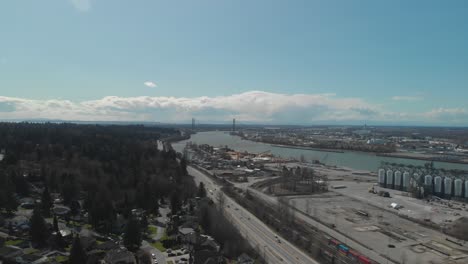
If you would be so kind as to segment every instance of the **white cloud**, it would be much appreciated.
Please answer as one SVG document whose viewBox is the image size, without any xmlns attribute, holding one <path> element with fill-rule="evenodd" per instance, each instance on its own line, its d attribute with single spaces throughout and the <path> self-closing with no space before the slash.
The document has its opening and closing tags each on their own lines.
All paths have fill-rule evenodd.
<svg viewBox="0 0 468 264">
<path fill-rule="evenodd" d="M 76 9 L 83 12 L 89 11 L 91 8 L 91 0 L 70 0 L 71 3 L 74 7 Z"/>
<path fill-rule="evenodd" d="M 438 120 L 443 120 L 447 122 L 456 123 L 460 125 L 468 125 L 468 110 L 464 108 L 437 108 L 423 114 L 423 116 L 429 119 Z"/>
<path fill-rule="evenodd" d="M 62 99 L 36 100 L 0 96 L 0 119 L 35 119 L 39 118 L 69 120 L 98 121 L 149 121 L 172 122 L 187 122 L 193 117 L 206 122 L 229 122 L 233 117 L 242 122 L 252 122 L 294 124 L 333 123 L 360 123 L 366 121 L 393 122 L 414 121 L 426 123 L 443 124 L 453 123 L 457 125 L 468 124 L 468 110 L 461 108 L 448 109 L 440 108 L 424 113 L 394 113 L 386 111 L 378 105 L 371 104 L 359 98 L 340 98 L 333 94 L 283 94 L 258 91 L 252 91 L 243 93 L 225 96 L 207 97 L 151 97 L 147 96 L 133 97 L 125 97 L 109 96 L 96 100 L 76 102 Z"/>
<path fill-rule="evenodd" d="M 148 87 L 153 88 L 157 87 L 157 84 L 151 81 L 148 81 L 144 82 L 144 85 Z"/>
<path fill-rule="evenodd" d="M 419 101 L 425 99 L 421 96 L 394 96 L 393 95 L 392 100 L 399 101 Z"/>
</svg>

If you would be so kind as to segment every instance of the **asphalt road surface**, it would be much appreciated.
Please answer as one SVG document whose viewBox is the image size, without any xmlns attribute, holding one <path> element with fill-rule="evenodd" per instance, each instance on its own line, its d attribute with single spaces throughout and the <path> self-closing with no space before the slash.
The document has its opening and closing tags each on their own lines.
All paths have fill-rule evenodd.
<svg viewBox="0 0 468 264">
<path fill-rule="evenodd" d="M 319 263 L 304 253 L 299 249 L 281 237 L 253 215 L 245 209 L 240 206 L 228 196 L 224 195 L 225 200 L 223 209 L 227 217 L 246 239 L 265 259 L 269 263 L 313 264 Z M 189 174 L 194 177 L 196 183 L 203 182 L 207 191 L 207 195 L 217 204 L 219 203 L 218 199 L 219 195 L 218 192 L 221 192 L 220 187 L 204 174 L 192 167 L 188 166 L 187 169 Z"/>
<path fill-rule="evenodd" d="M 349 246 L 354 249 L 371 258 L 379 263 L 394 263 L 393 261 L 380 255 L 376 252 L 368 249 L 364 247 L 350 238 L 325 225 L 314 220 L 310 217 L 302 213 L 295 213 L 296 217 L 301 220 L 311 225 L 316 227 L 323 232 L 327 234 L 332 236 L 340 241 L 344 242 Z M 249 191 L 259 198 L 272 205 L 276 205 L 279 201 L 275 197 L 269 196 L 253 188 L 249 188 Z"/>
</svg>

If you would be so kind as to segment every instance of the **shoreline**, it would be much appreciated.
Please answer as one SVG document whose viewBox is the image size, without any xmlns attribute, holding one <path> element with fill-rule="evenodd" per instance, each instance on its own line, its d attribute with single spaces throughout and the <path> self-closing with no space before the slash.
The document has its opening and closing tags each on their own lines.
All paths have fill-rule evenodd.
<svg viewBox="0 0 468 264">
<path fill-rule="evenodd" d="M 444 163 L 448 164 L 468 165 L 468 162 L 461 161 L 445 160 L 439 160 L 436 158 L 407 156 L 402 155 L 397 152 L 389 153 L 383 153 L 362 151 L 346 150 L 321 149 L 317 148 L 310 148 L 306 147 L 285 145 L 269 143 L 247 139 L 239 136 L 240 135 L 233 135 L 227 131 L 220 131 L 220 132 L 228 134 L 233 137 L 237 137 L 243 140 L 261 144 L 287 149 L 298 149 L 315 151 L 327 153 L 334 153 L 341 154 L 350 153 L 365 154 L 370 156 L 388 158 L 403 159 L 419 161 L 424 162 L 424 161 L 429 162 L 431 161 Z M 175 141 L 170 143 L 178 143 L 185 140 Z M 191 136 L 190 137 L 186 140 L 190 140 Z M 205 132 L 211 132 L 209 131 L 202 131 Z"/>
<path fill-rule="evenodd" d="M 307 150 L 312 150 L 324 152 L 341 153 L 345 153 L 345 151 L 338 150 L 332 149 L 324 149 L 318 148 L 306 147 L 290 145 L 273 144 L 269 144 L 269 145 L 282 148 L 300 149 Z M 250 139 L 246 139 L 244 140 L 248 140 Z M 258 141 L 254 141 L 252 142 L 256 142 Z M 264 143 L 263 141 L 262 143 Z M 268 144 L 267 142 L 266 144 Z"/>
<path fill-rule="evenodd" d="M 437 157 L 418 157 L 408 156 L 396 153 L 377 153 L 374 155 L 381 157 L 388 157 L 393 158 L 408 159 L 424 161 L 443 162 L 448 163 L 459 164 L 468 165 L 468 162 L 464 161 L 448 160 L 438 160 Z"/>
</svg>

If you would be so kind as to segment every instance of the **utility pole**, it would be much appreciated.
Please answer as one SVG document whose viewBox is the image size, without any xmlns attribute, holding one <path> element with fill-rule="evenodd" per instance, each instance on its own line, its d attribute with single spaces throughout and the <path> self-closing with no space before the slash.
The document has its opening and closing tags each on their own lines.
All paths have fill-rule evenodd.
<svg viewBox="0 0 468 264">
<path fill-rule="evenodd" d="M 235 132 L 236 130 L 236 126 L 235 128 L 236 124 L 236 120 L 234 117 L 232 127 L 232 131 Z"/>
</svg>

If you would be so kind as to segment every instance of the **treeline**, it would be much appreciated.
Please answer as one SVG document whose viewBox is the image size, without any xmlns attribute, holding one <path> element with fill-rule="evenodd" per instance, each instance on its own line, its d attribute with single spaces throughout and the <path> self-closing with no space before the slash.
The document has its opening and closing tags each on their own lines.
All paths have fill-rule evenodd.
<svg viewBox="0 0 468 264">
<path fill-rule="evenodd" d="M 5 152 L 4 160 L 0 164 L 0 208 L 14 208 L 14 200 L 13 193 L 21 197 L 27 197 L 32 191 L 43 190 L 46 186 L 51 193 L 59 193 L 66 206 L 78 201 L 88 213 L 88 222 L 101 232 L 111 232 L 117 213 L 128 216 L 132 208 L 141 208 L 150 212 L 157 212 L 160 199 L 166 197 L 182 201 L 193 195 L 196 190 L 192 178 L 187 176 L 185 162 L 179 163 L 176 159 L 176 153 L 171 149 L 158 149 L 158 140 L 164 138 L 178 135 L 178 131 L 172 129 L 140 126 L 113 126 L 64 124 L 0 123 L 0 150 Z"/>
</svg>

